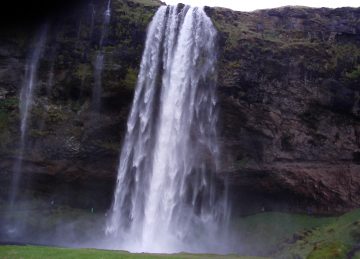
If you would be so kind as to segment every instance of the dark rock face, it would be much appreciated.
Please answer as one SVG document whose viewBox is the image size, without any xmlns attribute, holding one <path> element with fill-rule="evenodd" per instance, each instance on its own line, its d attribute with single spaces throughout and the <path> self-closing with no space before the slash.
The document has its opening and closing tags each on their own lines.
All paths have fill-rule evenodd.
<svg viewBox="0 0 360 259">
<path fill-rule="evenodd" d="M 223 9 L 207 9 L 219 30 L 222 49 L 219 68 L 219 91 L 221 111 L 222 129 L 221 133 L 224 153 L 224 175 L 229 175 L 234 196 L 258 210 L 264 207 L 270 209 L 279 209 L 283 208 L 299 211 L 310 210 L 316 213 L 327 213 L 342 212 L 360 205 L 360 184 L 359 180 L 360 170 L 358 159 L 360 126 L 359 66 L 360 62 L 360 9 L 334 9 L 284 8 L 247 13 L 234 12 Z M 254 195 L 262 198 L 253 200 Z"/>
<path fill-rule="evenodd" d="M 325 214 L 342 212 L 360 206 L 360 9 L 315 9 L 286 7 L 284 8 L 247 13 L 215 8 L 206 9 L 219 31 L 219 101 L 222 153 L 221 177 L 228 179 L 231 196 L 236 212 L 249 213 L 264 209 L 302 211 Z M 131 0 L 113 1 L 111 21 L 108 36 L 104 43 L 105 61 L 102 84 L 102 110 L 91 111 L 91 98 L 94 81 L 94 61 L 97 53 L 106 1 L 98 0 L 94 5 L 86 4 L 81 8 L 49 23 L 49 33 L 44 54 L 40 61 L 37 89 L 31 116 L 28 145 L 24 155 L 22 190 L 76 207 L 106 209 L 110 206 L 116 175 L 119 151 L 126 127 L 126 121 L 131 104 L 146 33 L 146 27 L 160 2 L 149 0 Z M 19 146 L 19 121 L 18 98 L 23 79 L 26 60 L 34 31 L 4 30 L 0 38 L 0 180 L 2 186 L 8 185 Z M 1 199 L 6 199 L 7 190 L 1 189 Z M 49 81 L 52 74 L 53 82 L 49 92 Z"/>
<path fill-rule="evenodd" d="M 29 124 L 28 139 L 23 160 L 23 168 L 21 186 L 23 194 L 33 193 L 68 205 L 84 208 L 108 209 L 111 203 L 112 195 L 116 179 L 118 158 L 121 142 L 126 126 L 126 122 L 132 99 L 145 39 L 147 26 L 160 3 L 155 0 L 142 1 L 135 0 L 113 1 L 111 18 L 107 36 L 103 42 L 104 62 L 101 102 L 101 110 L 93 110 L 91 106 L 92 89 L 94 84 L 94 69 L 96 56 L 98 52 L 105 11 L 108 1 L 99 1 L 87 3 L 62 17 L 57 17 L 47 22 L 48 31 L 46 44 L 40 61 L 34 101 Z M 20 122 L 19 105 L 19 94 L 24 78 L 27 57 L 37 43 L 32 41 L 37 31 L 26 27 L 26 30 L 14 29 L 2 31 L 0 44 L 0 183 L 4 186 L 10 185 L 14 162 L 19 151 Z M 2 199 L 6 199 L 9 190 L 4 187 L 0 193 Z"/>
</svg>

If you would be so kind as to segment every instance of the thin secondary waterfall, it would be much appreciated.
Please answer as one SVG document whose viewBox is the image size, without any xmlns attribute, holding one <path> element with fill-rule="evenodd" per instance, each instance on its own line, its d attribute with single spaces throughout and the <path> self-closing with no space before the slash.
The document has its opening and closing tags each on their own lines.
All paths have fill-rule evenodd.
<svg viewBox="0 0 360 259">
<path fill-rule="evenodd" d="M 219 153 L 216 128 L 217 121 L 215 88 L 216 84 L 216 31 L 211 21 L 202 8 L 168 6 L 159 8 L 149 27 L 132 108 L 127 125 L 127 130 L 120 157 L 117 183 L 112 210 L 107 223 L 106 233 L 111 236 L 114 243 L 113 248 L 135 251 L 158 252 L 226 252 L 225 241 L 222 235 L 225 231 L 228 213 L 224 190 L 217 188 L 214 181 Z"/>
<path fill-rule="evenodd" d="M 90 30 L 90 38 L 92 37 L 93 33 L 94 26 L 95 20 L 95 16 L 96 12 L 95 11 L 95 7 L 93 3 L 91 1 L 90 5 L 91 11 L 91 15 Z"/>
<path fill-rule="evenodd" d="M 111 9 L 111 0 L 109 0 L 107 4 L 107 7 L 104 14 L 104 18 L 102 26 L 101 34 L 99 44 L 99 48 L 98 52 L 96 56 L 94 68 L 94 83 L 92 95 L 92 103 L 93 107 L 92 107 L 94 111 L 99 111 L 101 103 L 102 83 L 102 74 L 104 62 L 104 54 L 103 47 L 104 41 L 107 35 L 109 23 L 110 23 Z"/>
<path fill-rule="evenodd" d="M 20 131 L 21 133 L 19 150 L 18 154 L 18 158 L 15 162 L 13 172 L 13 177 L 12 184 L 10 192 L 10 207 L 12 207 L 18 193 L 19 183 L 21 177 L 22 167 L 22 161 L 26 145 L 28 127 L 31 109 L 33 104 L 33 97 L 34 93 L 37 83 L 37 76 L 39 61 L 43 52 L 45 45 L 47 34 L 47 26 L 44 26 L 41 31 L 35 42 L 35 47 L 30 56 L 27 62 L 25 70 L 25 77 L 23 85 L 21 90 L 20 97 Z"/>
</svg>

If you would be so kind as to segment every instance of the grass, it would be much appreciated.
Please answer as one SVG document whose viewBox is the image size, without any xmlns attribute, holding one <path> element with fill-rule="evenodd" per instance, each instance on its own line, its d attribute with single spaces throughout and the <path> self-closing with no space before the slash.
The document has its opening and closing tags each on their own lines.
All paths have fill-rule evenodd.
<svg viewBox="0 0 360 259">
<path fill-rule="evenodd" d="M 310 259 L 327 259 L 325 258 L 334 259 L 338 259 L 345 258 L 347 253 L 346 253 L 348 249 L 344 244 L 335 242 L 333 243 L 328 243 L 312 251 L 307 258 Z"/>
<path fill-rule="evenodd" d="M 254 256 L 270 256 L 274 258 L 307 258 L 311 259 L 334 258 L 348 258 L 349 253 L 360 259 L 360 251 L 358 247 L 360 243 L 360 208 L 341 216 L 327 217 L 319 217 L 303 214 L 295 214 L 275 212 L 265 212 L 245 217 L 239 217 L 231 228 L 237 233 L 236 239 L 230 241 L 234 241 L 239 254 Z M 85 210 L 79 210 L 63 207 L 46 208 L 46 203 L 42 201 L 34 202 L 29 205 L 22 206 L 29 211 L 18 210 L 12 217 L 18 221 L 25 218 L 27 227 L 31 230 L 31 241 L 43 244 L 58 244 L 58 240 L 66 241 L 66 245 L 74 243 L 85 244 L 90 240 L 94 242 L 101 238 L 101 230 L 105 219 L 102 213 L 91 213 Z M 72 249 L 45 247 L 19 246 L 0 246 L 0 258 L 116 258 L 222 258 L 257 258 L 251 257 L 204 255 L 178 254 L 171 255 L 143 254 L 130 254 L 125 252 L 88 249 Z M 44 236 L 52 239 L 50 240 L 44 239 Z M 39 216 L 42 220 L 38 221 Z"/>
<path fill-rule="evenodd" d="M 329 218 L 327 223 L 315 227 L 304 229 L 288 240 L 283 244 L 279 250 L 277 258 L 288 258 L 289 256 L 302 258 L 306 257 L 310 259 L 333 258 L 346 258 L 346 254 L 350 252 L 352 248 L 357 246 L 360 242 L 360 208 L 341 216 Z"/>
<path fill-rule="evenodd" d="M 261 254 L 266 254 L 270 253 L 280 244 L 285 240 L 292 237 L 295 233 L 316 227 L 324 226 L 332 222 L 333 218 L 321 218 L 298 214 L 292 214 L 276 212 L 266 212 L 242 218 L 239 219 L 236 223 L 237 232 L 241 234 L 241 242 L 244 252 L 248 254 L 253 254 L 250 252 L 254 251 Z"/>
<path fill-rule="evenodd" d="M 330 258 L 347 258 L 346 255 L 355 247 L 360 243 L 360 208 L 341 216 L 335 217 L 317 217 L 309 215 L 299 214 L 293 214 L 274 212 L 266 212 L 237 219 L 234 227 L 236 232 L 240 234 L 240 238 L 241 250 L 243 254 L 255 255 L 271 255 L 275 258 L 307 258 L 311 259 Z"/>
<path fill-rule="evenodd" d="M 83 258 L 89 259 L 94 258 L 109 259 L 113 258 L 122 259 L 139 259 L 137 258 L 155 259 L 159 258 L 166 259 L 166 258 L 173 259 L 203 259 L 207 258 L 212 259 L 259 259 L 262 257 L 245 257 L 232 255 L 226 256 L 220 255 L 198 254 L 147 254 L 143 253 L 139 254 L 134 254 L 122 251 L 99 250 L 93 249 L 78 249 L 58 248 L 52 247 L 30 246 L 0 246 L 0 258 L 7 259 L 14 259 L 18 258 L 31 259 L 45 258 L 58 259 L 56 258 L 67 259 L 74 258 L 79 259 Z"/>
</svg>

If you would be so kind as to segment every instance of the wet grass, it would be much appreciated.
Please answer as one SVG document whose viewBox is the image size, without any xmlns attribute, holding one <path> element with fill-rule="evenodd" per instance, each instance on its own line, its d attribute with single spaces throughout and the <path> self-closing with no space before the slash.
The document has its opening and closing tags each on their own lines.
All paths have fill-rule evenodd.
<svg viewBox="0 0 360 259">
<path fill-rule="evenodd" d="M 305 230 L 323 226 L 332 222 L 333 218 L 329 217 L 316 217 L 300 214 L 292 214 L 276 212 L 265 212 L 238 219 L 235 225 L 236 231 L 241 234 L 240 242 L 242 246 L 242 251 L 248 254 L 256 253 L 257 254 L 269 254 L 278 248 L 276 247 L 287 239 L 291 239 L 294 234 Z"/>
<path fill-rule="evenodd" d="M 340 216 L 328 217 L 318 217 L 309 215 L 281 213 L 275 212 L 266 212 L 238 219 L 236 223 L 236 230 L 241 236 L 239 243 L 242 247 L 241 251 L 245 254 L 270 255 L 275 258 L 310 258 L 314 259 L 331 258 L 347 258 L 350 253 L 354 254 L 356 259 L 360 250 L 356 248 L 360 245 L 360 209 L 358 209 Z"/>
<path fill-rule="evenodd" d="M 254 256 L 269 256 L 273 258 L 310 258 L 314 259 L 323 258 L 360 258 L 360 208 L 341 216 L 321 217 L 303 214 L 295 214 L 275 212 L 265 212 L 245 217 L 239 217 L 231 228 L 241 236 L 234 240 L 239 254 Z M 33 202 L 23 205 L 24 210 L 19 210 L 10 218 L 17 222 L 22 219 L 26 218 L 27 234 L 27 241 L 32 240 L 31 244 L 60 244 L 64 246 L 70 246 L 74 243 L 87 247 L 89 239 L 93 245 L 100 241 L 105 218 L 103 213 L 91 213 L 87 210 L 80 210 L 56 206 L 46 209 L 46 204 L 41 201 Z M 204 255 L 177 254 L 173 255 L 160 255 L 130 254 L 125 252 L 88 249 L 70 249 L 46 247 L 18 246 L 0 246 L 0 258 L 126 258 L 255 258 L 253 257 Z M 0 205 L 0 212 L 3 210 Z"/>
<path fill-rule="evenodd" d="M 58 248 L 52 247 L 30 246 L 0 246 L 0 258 L 7 259 L 11 259 L 22 258 L 27 259 L 50 258 L 55 259 L 59 258 L 64 259 L 74 258 L 79 259 L 83 258 L 89 259 L 96 258 L 109 259 L 113 258 L 122 259 L 136 259 L 140 258 L 153 259 L 159 259 L 157 258 L 166 259 L 166 258 L 173 259 L 203 259 L 207 258 L 212 259 L 261 259 L 261 257 L 246 257 L 231 255 L 226 256 L 222 255 L 198 254 L 147 254 L 143 253 L 139 254 L 134 254 L 122 251 L 97 250 L 95 249 L 78 249 Z"/>
<path fill-rule="evenodd" d="M 291 238 L 286 240 L 279 250 L 277 258 L 289 258 L 289 256 L 302 258 L 310 258 L 314 259 L 327 258 L 348 258 L 349 253 L 360 244 L 360 209 L 358 209 L 341 216 L 331 218 L 327 224 L 316 227 L 305 229 L 297 233 Z"/>
</svg>

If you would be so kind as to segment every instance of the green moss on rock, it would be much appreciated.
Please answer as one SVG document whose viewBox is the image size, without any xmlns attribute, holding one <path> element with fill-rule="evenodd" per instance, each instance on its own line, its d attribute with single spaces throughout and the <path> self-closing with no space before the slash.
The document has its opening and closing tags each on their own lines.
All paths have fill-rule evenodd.
<svg viewBox="0 0 360 259">
<path fill-rule="evenodd" d="M 138 71 L 130 67 L 129 67 L 127 71 L 127 73 L 124 80 L 123 79 L 123 84 L 126 89 L 135 89 L 136 84 L 137 80 L 137 77 Z"/>
<path fill-rule="evenodd" d="M 93 76 L 93 74 L 92 67 L 88 64 L 81 63 L 76 66 L 75 73 L 76 77 L 81 80 L 85 80 L 85 78 L 88 78 Z"/>
<path fill-rule="evenodd" d="M 339 242 L 335 242 L 331 243 L 327 243 L 318 245 L 320 246 L 315 246 L 313 250 L 306 259 L 342 259 L 346 258 L 346 255 L 349 249 L 349 247 L 348 247 L 343 244 Z"/>
<path fill-rule="evenodd" d="M 353 70 L 347 73 L 346 72 L 346 76 L 348 79 L 355 80 L 360 80 L 360 65 L 357 65 Z"/>
</svg>

